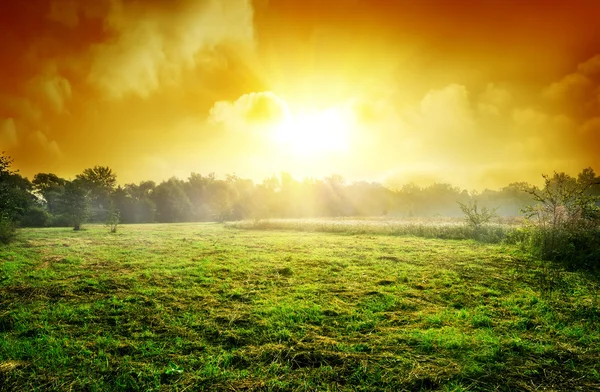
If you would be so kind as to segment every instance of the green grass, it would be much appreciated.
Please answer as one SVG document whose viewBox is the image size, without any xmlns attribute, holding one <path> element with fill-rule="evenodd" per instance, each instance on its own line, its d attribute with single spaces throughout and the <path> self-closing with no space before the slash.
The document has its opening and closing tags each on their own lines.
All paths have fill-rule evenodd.
<svg viewBox="0 0 600 392">
<path fill-rule="evenodd" d="M 553 271 L 551 275 L 540 265 L 510 245 L 482 244 L 467 240 L 446 240 L 386 235 L 244 230 L 214 224 L 123 225 L 115 235 L 102 226 L 88 226 L 82 233 L 64 229 L 22 229 L 18 242 L 0 248 L 0 389 L 10 391 L 87 390 L 91 391 L 298 390 L 440 390 L 445 391 L 540 390 L 590 391 L 600 389 L 600 316 L 597 277 L 580 272 Z"/>
</svg>

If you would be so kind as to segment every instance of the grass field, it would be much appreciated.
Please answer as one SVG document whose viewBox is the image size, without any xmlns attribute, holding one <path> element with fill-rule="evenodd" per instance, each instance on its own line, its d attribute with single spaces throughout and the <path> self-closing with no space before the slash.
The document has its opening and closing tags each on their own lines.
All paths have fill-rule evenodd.
<svg viewBox="0 0 600 392">
<path fill-rule="evenodd" d="M 548 390 L 585 391 L 600 390 L 600 315 L 597 279 L 585 273 L 550 270 L 523 255 L 516 246 L 368 233 L 320 233 L 308 231 L 246 230 L 215 224 L 123 225 L 115 235 L 102 226 L 87 226 L 81 233 L 65 229 L 29 229 L 20 231 L 20 241 L 0 249 L 0 389 L 5 391 L 130 390 L 192 391 L 197 390 L 358 390 L 529 391 Z"/>
<path fill-rule="evenodd" d="M 353 218 L 342 217 L 338 218 L 278 219 L 246 220 L 226 223 L 226 227 L 253 230 L 283 230 L 351 234 L 369 234 L 403 236 L 407 235 L 427 238 L 450 239 L 472 239 L 476 238 L 484 242 L 497 243 L 516 235 L 518 231 L 522 226 L 523 220 L 518 218 L 497 218 L 495 222 L 486 224 L 476 229 L 465 224 L 464 218 L 403 218 L 399 219 L 389 218 Z"/>
</svg>

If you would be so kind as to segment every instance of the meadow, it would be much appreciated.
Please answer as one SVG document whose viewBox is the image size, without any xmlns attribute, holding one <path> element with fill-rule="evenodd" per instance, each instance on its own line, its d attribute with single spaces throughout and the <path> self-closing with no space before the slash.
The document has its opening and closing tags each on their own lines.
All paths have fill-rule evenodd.
<svg viewBox="0 0 600 392">
<path fill-rule="evenodd" d="M 450 239 L 477 239 L 484 242 L 497 243 L 508 240 L 512 242 L 519 238 L 519 231 L 523 224 L 523 219 L 518 217 L 495 217 L 493 221 L 476 228 L 465 224 L 464 218 L 452 217 L 429 217 L 397 218 L 384 216 L 382 217 L 347 217 L 325 218 L 283 219 L 265 219 L 245 220 L 225 223 L 227 227 L 240 229 L 257 230 L 283 230 L 351 234 L 369 234 L 403 236 L 407 235 L 427 238 Z"/>
<path fill-rule="evenodd" d="M 598 277 L 588 272 L 568 272 L 531 258 L 515 244 L 477 242 L 458 235 L 426 235 L 434 231 L 458 233 L 465 227 L 451 222 L 443 225 L 353 222 L 344 226 L 323 222 L 311 225 L 271 221 L 222 225 L 213 223 L 121 225 L 115 234 L 102 225 L 87 225 L 80 233 L 64 228 L 20 229 L 18 241 L 0 248 L 0 391 L 135 390 L 145 391 L 248 390 L 283 391 L 348 391 L 409 390 L 477 391 L 600 390 L 600 307 Z M 421 227 L 422 233 L 410 231 L 401 227 Z"/>
</svg>

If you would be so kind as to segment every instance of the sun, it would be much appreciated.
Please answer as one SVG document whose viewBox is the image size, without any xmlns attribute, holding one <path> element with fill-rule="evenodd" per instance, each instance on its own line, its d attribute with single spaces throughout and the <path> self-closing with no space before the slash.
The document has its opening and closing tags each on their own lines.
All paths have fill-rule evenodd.
<svg viewBox="0 0 600 392">
<path fill-rule="evenodd" d="M 275 128 L 275 139 L 279 145 L 284 146 L 295 155 L 306 156 L 330 153 L 340 153 L 347 152 L 349 147 L 351 130 L 353 125 L 352 116 L 348 113 L 341 109 L 335 108 L 331 108 L 325 110 L 302 113 L 297 115 L 289 114 L 284 117 Z"/>
</svg>

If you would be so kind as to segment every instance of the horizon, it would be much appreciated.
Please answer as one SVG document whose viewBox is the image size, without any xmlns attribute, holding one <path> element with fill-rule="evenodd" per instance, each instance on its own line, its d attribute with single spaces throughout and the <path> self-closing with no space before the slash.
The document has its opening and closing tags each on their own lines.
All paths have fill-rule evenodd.
<svg viewBox="0 0 600 392">
<path fill-rule="evenodd" d="M 396 184 L 446 183 L 465 189 L 499 189 L 513 182 L 541 183 L 541 176 L 555 171 L 575 175 L 588 166 L 600 172 L 600 98 L 600 27 L 595 20 L 600 4 L 592 0 L 542 2 L 490 1 L 485 3 L 432 1 L 308 1 L 301 4 L 279 0 L 233 2 L 181 0 L 169 3 L 123 0 L 94 2 L 55 0 L 37 0 L 25 3 L 0 4 L 0 32 L 6 43 L 0 50 L 4 62 L 0 74 L 0 150 L 15 159 L 14 166 L 24 176 L 50 172 L 68 179 L 95 165 L 109 166 L 121 184 L 186 178 L 192 173 L 234 174 L 257 183 L 286 171 L 298 180 L 340 175 L 349 181 L 377 182 L 391 189 Z"/>
</svg>

